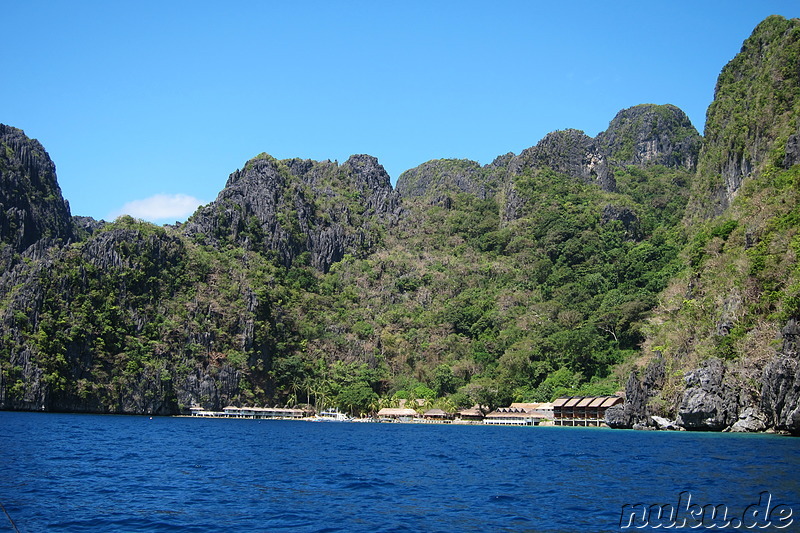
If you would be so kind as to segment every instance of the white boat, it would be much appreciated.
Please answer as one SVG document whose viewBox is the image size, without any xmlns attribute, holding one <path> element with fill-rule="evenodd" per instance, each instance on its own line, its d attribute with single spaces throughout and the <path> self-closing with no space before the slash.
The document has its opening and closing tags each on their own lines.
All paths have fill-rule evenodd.
<svg viewBox="0 0 800 533">
<path fill-rule="evenodd" d="M 342 422 L 349 421 L 352 419 L 344 413 L 339 412 L 338 409 L 327 409 L 329 410 L 324 410 L 314 417 L 313 418 L 314 421 L 335 422 Z"/>
</svg>

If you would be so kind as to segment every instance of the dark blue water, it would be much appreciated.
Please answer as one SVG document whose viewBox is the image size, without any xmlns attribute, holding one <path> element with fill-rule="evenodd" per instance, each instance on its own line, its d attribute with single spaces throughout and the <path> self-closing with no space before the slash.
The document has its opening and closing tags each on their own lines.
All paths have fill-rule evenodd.
<svg viewBox="0 0 800 533">
<path fill-rule="evenodd" d="M 609 429 L 333 423 L 107 416 L 0 412 L 0 501 L 9 517 L 0 511 L 0 531 L 13 531 L 12 521 L 21 532 L 208 531 L 392 531 L 405 532 L 524 531 L 539 532 L 618 531 L 623 504 L 677 504 L 679 492 L 689 490 L 696 503 L 723 505 L 740 514 L 765 491 L 794 511 L 794 524 L 783 531 L 800 530 L 800 440 L 777 436 L 617 431 Z"/>
</svg>

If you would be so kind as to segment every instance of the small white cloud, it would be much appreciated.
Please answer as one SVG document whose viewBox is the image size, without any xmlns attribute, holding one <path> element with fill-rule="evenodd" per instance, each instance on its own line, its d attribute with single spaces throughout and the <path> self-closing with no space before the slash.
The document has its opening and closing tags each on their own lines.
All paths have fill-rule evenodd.
<svg viewBox="0 0 800 533">
<path fill-rule="evenodd" d="M 165 222 L 182 221 L 189 217 L 203 202 L 194 197 L 183 194 L 158 194 L 148 198 L 129 202 L 110 216 L 112 220 L 122 215 L 128 215 L 153 222 Z"/>
</svg>

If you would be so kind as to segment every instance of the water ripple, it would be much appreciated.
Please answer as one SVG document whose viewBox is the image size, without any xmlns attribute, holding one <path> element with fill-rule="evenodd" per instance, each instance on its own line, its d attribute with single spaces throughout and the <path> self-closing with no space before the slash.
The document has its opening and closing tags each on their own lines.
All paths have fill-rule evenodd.
<svg viewBox="0 0 800 533">
<path fill-rule="evenodd" d="M 53 531 L 78 532 L 166 531 L 435 532 L 471 531 L 530 532 L 618 531 L 621 505 L 675 503 L 680 491 L 691 491 L 700 502 L 726 505 L 740 511 L 758 500 L 759 491 L 769 490 L 777 503 L 787 504 L 800 514 L 800 482 L 793 475 L 800 465 L 800 440 L 774 437 L 591 430 L 583 428 L 506 428 L 388 424 L 312 424 L 297 422 L 203 420 L 0 412 L 0 450 L 5 458 L 0 474 L 0 497 L 6 510 L 22 532 Z"/>
</svg>

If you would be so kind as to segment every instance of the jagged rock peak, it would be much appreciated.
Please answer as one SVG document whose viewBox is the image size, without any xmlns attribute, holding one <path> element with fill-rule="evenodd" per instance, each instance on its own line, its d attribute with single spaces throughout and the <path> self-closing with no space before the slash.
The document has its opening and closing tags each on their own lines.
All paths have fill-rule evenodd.
<svg viewBox="0 0 800 533">
<path fill-rule="evenodd" d="M 608 129 L 597 136 L 597 143 L 612 161 L 618 164 L 642 166 L 652 164 L 659 164 L 669 167 L 695 170 L 702 139 L 686 114 L 675 105 L 642 104 L 620 111 L 610 123 Z"/>
<path fill-rule="evenodd" d="M 588 183 L 595 183 L 607 191 L 614 191 L 616 187 L 613 175 L 609 167 L 606 157 L 593 138 L 589 137 L 582 131 L 574 129 L 567 129 L 549 133 L 533 147 L 524 150 L 511 166 L 512 171 L 522 171 L 525 167 L 540 168 L 548 167 L 557 172 L 581 179 Z"/>
<path fill-rule="evenodd" d="M 73 231 L 69 206 L 63 197 L 57 181 L 55 165 L 43 147 L 37 140 L 28 138 L 22 130 L 6 125 L 0 124 L 0 243 L 7 245 L 15 252 L 21 252 L 42 239 L 59 240 L 67 241 L 73 237 Z"/>
<path fill-rule="evenodd" d="M 389 176 L 376 158 L 366 155 L 354 155 L 341 165 L 336 162 L 295 159 L 279 160 L 263 152 L 246 163 L 243 168 L 233 173 L 215 201 L 197 211 L 182 229 L 187 234 L 210 244 L 233 244 L 274 255 L 288 267 L 301 254 L 309 252 L 312 266 L 324 271 L 348 253 L 361 253 L 372 248 L 377 242 L 379 225 L 392 222 L 399 209 L 399 199 L 392 189 Z"/>
<path fill-rule="evenodd" d="M 513 160 L 516 156 L 512 151 L 507 153 L 496 157 L 489 166 L 497 168 L 503 168 L 507 167 Z"/>
<path fill-rule="evenodd" d="M 350 169 L 369 190 L 392 190 L 390 177 L 382 165 L 379 163 L 377 158 L 366 154 L 351 155 L 342 166 L 345 170 Z"/>
<path fill-rule="evenodd" d="M 237 170 L 230 175 L 226 183 L 225 188 L 233 187 L 242 179 L 249 175 L 262 175 L 265 173 L 280 173 L 281 162 L 269 154 L 263 152 L 247 161 L 242 169 Z"/>
<path fill-rule="evenodd" d="M 294 176 L 307 185 L 314 187 L 322 185 L 334 178 L 340 181 L 344 181 L 343 186 L 353 186 L 361 192 L 375 191 L 388 192 L 392 190 L 391 181 L 389 175 L 375 157 L 363 154 L 352 155 L 346 162 L 341 165 L 330 160 L 320 161 L 296 158 L 279 160 L 266 153 L 262 153 L 248 161 L 242 169 L 235 172 L 229 177 L 226 187 L 232 186 L 250 174 L 258 175 L 269 174 L 283 174 L 284 179 Z"/>
<path fill-rule="evenodd" d="M 436 159 L 424 163 L 401 174 L 397 182 L 397 191 L 404 198 L 422 197 L 461 192 L 472 194 L 484 199 L 489 192 L 483 170 L 479 163 L 465 159 Z"/>
</svg>

